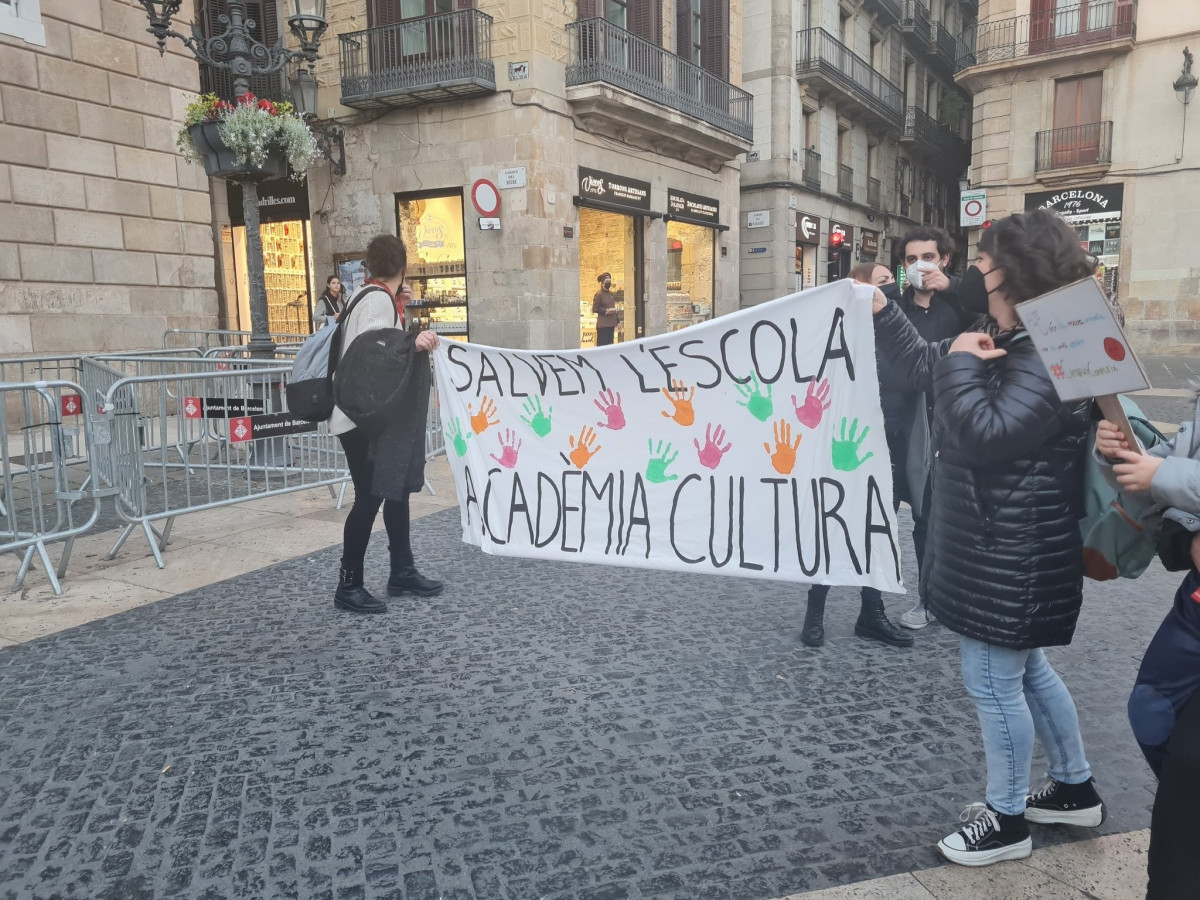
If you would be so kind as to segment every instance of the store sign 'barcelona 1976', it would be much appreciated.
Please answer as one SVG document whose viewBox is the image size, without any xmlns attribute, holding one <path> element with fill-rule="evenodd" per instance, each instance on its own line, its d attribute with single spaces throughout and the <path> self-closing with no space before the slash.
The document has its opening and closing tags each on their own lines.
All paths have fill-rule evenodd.
<svg viewBox="0 0 1200 900">
<path fill-rule="evenodd" d="M 646 211 L 650 211 L 650 201 L 651 183 L 593 169 L 579 167 L 579 193 L 581 198 L 591 199 L 614 205 L 624 206 Z"/>
<path fill-rule="evenodd" d="M 1040 208 L 1050 209 L 1065 216 L 1080 215 L 1098 215 L 1120 213 L 1123 199 L 1123 184 L 1111 184 L 1072 189 L 1029 193 L 1025 195 L 1025 212 Z"/>
<path fill-rule="evenodd" d="M 719 201 L 713 198 L 704 197 L 668 188 L 668 212 L 673 219 L 706 225 L 719 223 Z"/>
</svg>

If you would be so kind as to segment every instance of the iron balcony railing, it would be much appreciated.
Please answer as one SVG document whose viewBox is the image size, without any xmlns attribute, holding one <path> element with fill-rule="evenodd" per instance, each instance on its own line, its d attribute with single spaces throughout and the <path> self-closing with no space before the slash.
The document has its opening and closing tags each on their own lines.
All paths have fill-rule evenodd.
<svg viewBox="0 0 1200 900">
<path fill-rule="evenodd" d="M 1111 120 L 1038 132 L 1036 136 L 1036 172 L 1111 163 L 1112 125 Z"/>
<path fill-rule="evenodd" d="M 838 191 L 839 195 L 848 200 L 853 200 L 853 171 L 852 167 L 840 163 L 838 171 Z"/>
<path fill-rule="evenodd" d="M 931 50 L 934 58 L 951 70 L 955 66 L 958 54 L 958 41 L 948 29 L 940 22 L 931 23 Z"/>
<path fill-rule="evenodd" d="M 910 212 L 911 200 L 910 196 L 901 194 L 900 198 L 899 209 L 899 214 L 904 217 L 910 217 Z"/>
<path fill-rule="evenodd" d="M 467 9 L 349 33 L 340 36 L 341 91 L 343 104 L 354 106 L 410 105 L 495 91 L 495 70 L 491 55 L 492 17 L 478 10 Z"/>
<path fill-rule="evenodd" d="M 895 23 L 900 19 L 902 14 L 901 7 L 901 0 L 867 0 L 864 4 L 867 9 L 875 12 L 878 17 L 886 20 L 886 23 Z"/>
<path fill-rule="evenodd" d="M 803 175 L 803 180 L 806 186 L 819 191 L 821 187 L 821 164 L 822 158 L 820 153 L 807 148 L 804 152 Z"/>
<path fill-rule="evenodd" d="M 915 34 L 921 40 L 926 40 L 930 38 L 931 19 L 929 7 L 919 0 L 902 0 L 902 11 L 899 26 L 902 31 Z"/>
<path fill-rule="evenodd" d="M 867 185 L 867 204 L 872 208 L 878 210 L 882 209 L 881 196 L 881 180 L 874 178 L 868 178 Z"/>
<path fill-rule="evenodd" d="M 898 124 L 903 116 L 903 93 L 900 88 L 878 73 L 869 62 L 856 54 L 822 28 L 802 30 L 797 35 L 797 76 L 801 78 L 810 73 L 819 73 L 841 84 L 849 93 L 878 114 Z"/>
<path fill-rule="evenodd" d="M 750 94 L 687 60 L 604 19 L 596 18 L 567 24 L 571 53 L 566 70 L 566 86 L 603 82 L 622 89 L 642 98 L 677 111 L 746 140 L 753 138 L 752 99 Z"/>
<path fill-rule="evenodd" d="M 1040 13 L 982 22 L 977 25 L 973 53 L 960 53 L 958 68 L 1003 61 L 1119 40 L 1130 40 L 1136 36 L 1136 0 L 1094 0 L 1088 3 L 1057 7 Z"/>
<path fill-rule="evenodd" d="M 901 141 L 913 141 L 919 151 L 937 154 L 946 163 L 946 167 L 952 170 L 962 169 L 968 161 L 968 150 L 966 142 L 943 126 L 918 107 L 906 107 L 904 127 L 901 136 Z"/>
</svg>

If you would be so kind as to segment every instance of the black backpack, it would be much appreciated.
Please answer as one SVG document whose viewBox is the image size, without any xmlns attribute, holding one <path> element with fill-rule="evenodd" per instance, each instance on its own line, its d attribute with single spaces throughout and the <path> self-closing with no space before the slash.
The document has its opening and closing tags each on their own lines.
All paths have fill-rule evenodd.
<svg viewBox="0 0 1200 900">
<path fill-rule="evenodd" d="M 384 328 L 361 333 L 347 348 L 339 364 L 334 382 L 334 396 L 337 407 L 366 435 L 375 437 L 398 419 L 412 378 L 416 352 L 414 335 L 396 328 Z"/>
</svg>

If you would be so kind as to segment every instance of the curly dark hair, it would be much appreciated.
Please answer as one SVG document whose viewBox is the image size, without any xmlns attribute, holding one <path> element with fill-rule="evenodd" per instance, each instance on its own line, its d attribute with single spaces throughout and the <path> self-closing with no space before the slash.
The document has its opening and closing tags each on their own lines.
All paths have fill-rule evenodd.
<svg viewBox="0 0 1200 900">
<path fill-rule="evenodd" d="M 383 234 L 375 237 L 368 244 L 364 260 L 364 264 L 373 279 L 388 280 L 403 272 L 406 268 L 407 262 L 406 250 L 401 239 L 393 235 Z"/>
<path fill-rule="evenodd" d="M 979 251 L 989 254 L 995 267 L 1003 270 L 1005 291 L 1010 302 L 1019 303 L 1092 275 L 1094 267 L 1081 247 L 1076 235 L 1060 216 L 1047 210 L 1039 209 L 1026 213 L 1017 213 L 996 222 L 991 228 L 984 231 L 979 241 Z"/>
<path fill-rule="evenodd" d="M 906 256 L 908 244 L 912 242 L 935 241 L 938 253 L 940 257 L 952 255 L 955 249 L 955 242 L 947 232 L 935 226 L 924 225 L 911 228 L 903 237 L 900 245 L 902 256 Z"/>
</svg>

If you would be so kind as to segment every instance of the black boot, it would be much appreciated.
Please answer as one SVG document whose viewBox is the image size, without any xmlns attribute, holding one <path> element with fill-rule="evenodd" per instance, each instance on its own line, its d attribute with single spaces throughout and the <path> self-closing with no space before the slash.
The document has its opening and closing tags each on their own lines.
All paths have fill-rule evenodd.
<svg viewBox="0 0 1200 900">
<path fill-rule="evenodd" d="M 824 642 L 823 616 L 828 587 L 824 585 L 815 585 L 809 589 L 807 600 L 807 607 L 805 619 L 801 634 L 801 640 L 804 645 L 811 647 L 821 647 Z"/>
<path fill-rule="evenodd" d="M 902 631 L 892 624 L 886 617 L 881 594 L 878 590 L 871 588 L 863 588 L 861 594 L 861 611 L 855 626 L 855 635 L 865 639 L 874 640 L 897 647 L 910 647 L 914 642 L 913 636 Z"/>
<path fill-rule="evenodd" d="M 363 587 L 363 569 L 352 569 L 341 568 L 340 573 L 339 583 L 335 593 L 335 607 L 353 612 L 364 613 L 383 613 L 387 611 L 387 607 L 384 602 L 376 598 Z"/>
</svg>

